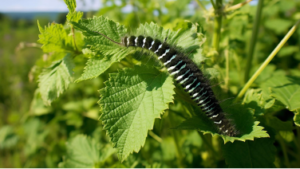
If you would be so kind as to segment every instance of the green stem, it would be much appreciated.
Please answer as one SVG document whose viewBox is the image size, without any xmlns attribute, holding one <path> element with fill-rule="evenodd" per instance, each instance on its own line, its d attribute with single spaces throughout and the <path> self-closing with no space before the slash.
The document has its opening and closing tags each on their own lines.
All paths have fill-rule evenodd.
<svg viewBox="0 0 300 169">
<path fill-rule="evenodd" d="M 214 49 L 218 52 L 219 52 L 219 45 L 221 33 L 222 23 L 222 15 L 223 13 L 222 0 L 216 0 L 216 4 L 214 8 L 215 8 L 215 15 L 216 15 L 214 23 L 214 31 L 212 45 Z"/>
<path fill-rule="evenodd" d="M 78 50 L 75 39 L 75 31 L 73 25 L 71 25 L 71 29 L 73 36 L 73 40 L 75 48 L 75 51 L 78 52 Z"/>
<path fill-rule="evenodd" d="M 158 136 L 152 131 L 150 130 L 148 134 L 153 138 L 160 143 L 162 142 L 162 139 Z"/>
<path fill-rule="evenodd" d="M 217 8 L 213 0 L 210 0 L 212 5 L 215 10 L 217 9 Z"/>
<path fill-rule="evenodd" d="M 180 140 L 178 134 L 176 130 L 172 129 L 171 131 L 173 136 L 176 148 L 177 155 L 178 161 L 177 160 L 178 164 L 178 167 L 182 168 L 183 166 L 182 160 L 183 160 L 182 156 L 182 152 L 179 144 Z M 174 117 L 172 116 L 175 116 L 171 113 L 169 113 L 170 121 L 172 127 L 172 122 L 174 122 Z"/>
<path fill-rule="evenodd" d="M 263 7 L 263 0 L 259 0 L 259 2 L 257 8 L 254 24 L 254 26 L 252 28 L 252 35 L 250 43 L 249 52 L 248 50 L 248 55 L 246 63 L 245 73 L 244 78 L 244 83 L 246 83 L 249 78 L 250 68 L 251 70 L 252 64 L 253 54 L 255 50 L 255 47 L 257 39 L 259 26 L 260 25 L 261 15 Z"/>
<path fill-rule="evenodd" d="M 228 91 L 229 77 L 229 50 L 226 50 L 225 53 L 226 67 L 225 83 L 225 91 L 227 92 Z"/>
<path fill-rule="evenodd" d="M 247 90 L 260 74 L 269 63 L 275 56 L 287 41 L 292 35 L 295 31 L 300 22 L 300 20 L 298 20 L 298 21 L 289 31 L 276 47 L 264 62 L 254 74 L 245 85 L 238 95 L 236 99 L 236 101 L 242 97 L 245 93 Z"/>
<path fill-rule="evenodd" d="M 286 164 L 286 167 L 290 168 L 291 167 L 290 164 L 287 152 L 287 148 L 283 139 L 279 134 L 278 137 L 279 143 L 283 152 L 285 164 Z"/>
<path fill-rule="evenodd" d="M 199 1 L 201 0 L 196 0 L 197 4 L 205 11 L 207 11 L 207 10 L 204 5 Z"/>
</svg>

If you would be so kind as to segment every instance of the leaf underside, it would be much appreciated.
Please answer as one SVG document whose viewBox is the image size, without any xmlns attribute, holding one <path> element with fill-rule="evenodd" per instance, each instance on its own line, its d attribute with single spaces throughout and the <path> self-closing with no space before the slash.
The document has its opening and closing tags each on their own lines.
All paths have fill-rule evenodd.
<svg viewBox="0 0 300 169">
<path fill-rule="evenodd" d="M 274 164 L 276 147 L 273 144 L 273 140 L 271 139 L 260 138 L 253 141 L 240 142 L 228 143 L 223 146 L 223 150 L 225 159 L 230 168 L 264 168 L 275 167 Z"/>
<path fill-rule="evenodd" d="M 262 82 L 261 87 L 267 92 L 268 92 L 277 99 L 285 105 L 287 106 L 287 107 L 290 111 L 294 111 L 298 109 L 300 109 L 300 101 L 299 103 L 300 97 L 300 79 L 296 77 L 287 76 L 281 72 L 280 73 L 279 71 L 274 73 L 274 75 L 263 83 Z"/>
</svg>

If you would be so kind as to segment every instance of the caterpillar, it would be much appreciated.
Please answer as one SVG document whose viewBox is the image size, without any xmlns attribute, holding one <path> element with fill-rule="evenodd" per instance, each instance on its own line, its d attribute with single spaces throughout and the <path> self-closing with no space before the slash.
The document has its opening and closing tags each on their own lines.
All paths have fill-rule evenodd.
<svg viewBox="0 0 300 169">
<path fill-rule="evenodd" d="M 207 116 L 211 119 L 218 129 L 221 134 L 233 137 L 239 135 L 239 133 L 231 122 L 231 120 L 226 117 L 213 92 L 209 84 L 201 71 L 192 60 L 189 59 L 186 55 L 167 44 L 166 41 L 162 42 L 158 39 L 154 39 L 148 36 L 146 37 L 141 35 L 139 36 L 126 36 L 123 38 L 121 43 L 115 41 L 103 34 L 98 32 L 100 34 L 111 41 L 119 45 L 126 47 L 138 47 L 150 50 L 156 54 L 158 58 L 163 64 L 174 78 L 184 89 Z"/>
</svg>

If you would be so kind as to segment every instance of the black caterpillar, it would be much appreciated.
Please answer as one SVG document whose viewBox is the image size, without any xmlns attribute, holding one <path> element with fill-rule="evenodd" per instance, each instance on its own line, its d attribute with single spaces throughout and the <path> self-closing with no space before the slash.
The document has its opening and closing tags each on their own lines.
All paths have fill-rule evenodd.
<svg viewBox="0 0 300 169">
<path fill-rule="evenodd" d="M 145 48 L 152 51 L 157 55 L 159 60 L 163 63 L 171 75 L 173 75 L 175 79 L 185 90 L 197 104 L 208 117 L 213 120 L 214 123 L 218 128 L 221 134 L 232 136 L 236 136 L 240 133 L 235 129 L 235 126 L 231 124 L 231 120 L 227 119 L 212 90 L 206 79 L 200 69 L 199 70 L 195 63 L 182 53 L 170 46 L 165 42 L 162 43 L 160 40 L 154 39 L 150 37 L 138 36 L 127 36 L 122 39 L 122 43 L 115 42 L 115 41 L 100 33 L 103 36 L 107 38 L 113 42 L 126 47 L 131 47 L 129 46 Z"/>
</svg>

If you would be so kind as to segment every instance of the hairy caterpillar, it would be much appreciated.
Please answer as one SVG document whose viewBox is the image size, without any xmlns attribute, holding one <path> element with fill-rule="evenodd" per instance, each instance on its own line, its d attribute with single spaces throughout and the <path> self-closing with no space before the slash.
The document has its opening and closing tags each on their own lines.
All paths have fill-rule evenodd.
<svg viewBox="0 0 300 169">
<path fill-rule="evenodd" d="M 126 36 L 123 38 L 121 43 L 115 41 L 103 34 L 99 33 L 100 34 L 111 41 L 119 45 L 126 47 L 139 47 L 147 49 L 155 53 L 171 75 L 175 77 L 174 78 L 185 90 L 195 102 L 202 110 L 214 123 L 218 128 L 221 134 L 232 136 L 237 136 L 239 133 L 235 128 L 230 119 L 226 118 L 225 114 L 222 109 L 217 100 L 211 88 L 203 74 L 193 61 L 189 59 L 186 55 L 167 44 L 166 41 L 162 42 L 160 40 L 154 39 L 150 37 L 141 36 Z"/>
</svg>

